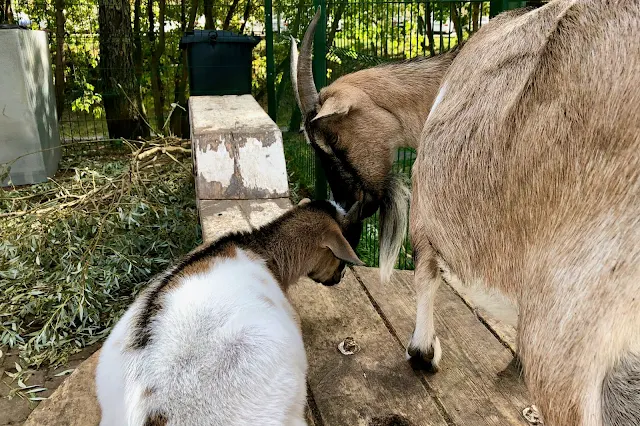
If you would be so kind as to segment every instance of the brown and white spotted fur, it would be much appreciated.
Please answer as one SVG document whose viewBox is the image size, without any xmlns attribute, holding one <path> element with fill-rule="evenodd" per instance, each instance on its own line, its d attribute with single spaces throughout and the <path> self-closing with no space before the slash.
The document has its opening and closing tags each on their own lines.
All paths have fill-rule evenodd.
<svg viewBox="0 0 640 426">
<path fill-rule="evenodd" d="M 501 291 L 519 306 L 518 346 L 526 383 L 548 426 L 640 426 L 640 3 L 636 0 L 555 0 L 538 9 L 513 12 L 495 18 L 467 42 L 445 75 L 437 101 L 426 123 L 412 177 L 411 237 L 417 255 L 415 277 L 418 305 L 416 325 L 408 353 L 436 370 L 441 353 L 433 322 L 434 296 L 446 269 L 468 284 L 477 283 Z"/>
<path fill-rule="evenodd" d="M 197 249 L 176 265 L 154 279 L 118 322 L 102 348 L 96 374 L 97 393 L 102 412 L 101 426 L 305 425 L 306 383 L 307 361 L 297 317 L 286 296 L 287 288 L 305 275 L 326 285 L 336 284 L 341 279 L 345 262 L 361 264 L 341 232 L 359 213 L 354 210 L 348 214 L 328 201 L 315 201 L 296 207 L 274 221 L 253 232 L 230 234 L 213 243 Z"/>
</svg>

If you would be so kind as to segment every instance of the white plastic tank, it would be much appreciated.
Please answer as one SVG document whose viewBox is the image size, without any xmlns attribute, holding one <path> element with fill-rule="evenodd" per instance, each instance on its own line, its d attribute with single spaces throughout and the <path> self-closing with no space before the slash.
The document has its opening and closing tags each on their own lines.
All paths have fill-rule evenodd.
<svg viewBox="0 0 640 426">
<path fill-rule="evenodd" d="M 9 177 L 0 182 L 0 186 L 31 184 L 45 181 L 56 173 L 61 153 L 51 62 L 47 33 L 44 31 L 14 28 L 0 30 L 0 179 L 4 169 L 2 165 L 18 158 L 11 166 Z"/>
</svg>

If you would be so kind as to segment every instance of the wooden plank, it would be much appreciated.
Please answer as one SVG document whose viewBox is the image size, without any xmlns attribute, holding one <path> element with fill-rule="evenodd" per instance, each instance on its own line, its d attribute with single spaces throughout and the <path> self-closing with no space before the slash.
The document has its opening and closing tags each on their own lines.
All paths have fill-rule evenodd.
<svg viewBox="0 0 640 426">
<path fill-rule="evenodd" d="M 521 414 L 523 409 L 532 403 L 522 380 L 511 370 L 504 371 L 512 359 L 512 353 L 499 342 L 452 290 L 448 285 L 442 285 L 437 295 L 435 316 L 437 333 L 441 342 L 443 353 L 439 372 L 435 374 L 423 374 L 428 383 L 436 392 L 441 404 L 457 425 L 528 425 Z M 406 345 L 413 330 L 415 319 L 415 294 L 413 290 L 413 273 L 409 271 L 395 271 L 389 284 L 382 285 L 376 269 L 359 267 L 355 272 L 402 343 Z"/>
<path fill-rule="evenodd" d="M 384 418 L 393 414 L 400 415 L 415 425 L 434 425 L 443 426 L 447 424 L 440 410 L 419 378 L 405 361 L 401 346 L 387 328 L 350 269 L 340 284 L 332 287 L 326 287 L 305 278 L 290 290 L 289 295 L 300 317 L 309 365 L 308 379 L 314 401 L 324 426 L 368 425 L 377 418 Z M 347 337 L 353 337 L 360 347 L 359 351 L 352 355 L 343 355 L 337 348 L 340 342 Z"/>
<path fill-rule="evenodd" d="M 456 278 L 452 276 L 448 276 L 446 281 L 451 287 L 475 313 L 500 339 L 503 343 L 508 346 L 513 353 L 516 353 L 516 340 L 517 330 L 512 324 L 517 324 L 517 311 L 512 315 L 515 317 L 510 320 L 511 324 L 500 318 L 505 314 L 492 311 L 493 306 L 487 305 L 482 301 L 478 300 L 473 293 Z M 496 297 L 495 305 L 498 305 L 500 302 Z"/>
</svg>

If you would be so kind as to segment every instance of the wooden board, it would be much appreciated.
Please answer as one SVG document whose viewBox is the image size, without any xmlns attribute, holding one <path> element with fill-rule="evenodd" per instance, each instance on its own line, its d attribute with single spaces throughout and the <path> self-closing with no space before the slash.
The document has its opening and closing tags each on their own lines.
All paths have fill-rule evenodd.
<svg viewBox="0 0 640 426">
<path fill-rule="evenodd" d="M 456 425 L 529 425 L 522 416 L 522 410 L 531 404 L 525 385 L 514 372 L 505 369 L 513 358 L 511 351 L 504 347 L 486 327 L 481 323 L 453 290 L 447 285 L 442 285 L 437 295 L 436 306 L 436 330 L 441 342 L 443 354 L 438 374 L 424 374 L 426 382 L 435 390 L 438 399 Z M 378 269 L 359 267 L 354 272 L 378 307 L 380 312 L 402 344 L 406 345 L 413 330 L 415 319 L 415 295 L 412 282 L 414 273 L 407 271 L 395 271 L 389 284 L 380 284 Z"/>
<path fill-rule="evenodd" d="M 375 423 L 375 419 L 384 418 L 393 414 L 399 415 L 410 421 L 412 425 L 425 425 L 443 426 L 447 424 L 440 409 L 431 397 L 427 389 L 405 360 L 402 347 L 386 327 L 351 270 L 348 270 L 340 284 L 332 287 L 327 287 L 304 278 L 290 290 L 290 297 L 300 316 L 309 365 L 308 379 L 311 391 L 312 409 L 318 416 L 316 424 L 327 426 L 358 425 L 367 426 Z M 345 337 L 353 337 L 360 347 L 360 351 L 350 356 L 342 354 L 336 347 Z"/>
<path fill-rule="evenodd" d="M 476 300 L 473 293 L 468 290 L 457 278 L 448 277 L 447 282 L 451 287 L 475 313 L 487 327 L 488 326 L 504 345 L 508 346 L 513 353 L 516 353 L 516 340 L 517 331 L 515 327 L 510 324 L 517 323 L 517 313 L 514 313 L 510 323 L 506 322 L 500 319 L 500 315 L 491 311 L 491 307 L 482 306 L 482 303 Z"/>
</svg>

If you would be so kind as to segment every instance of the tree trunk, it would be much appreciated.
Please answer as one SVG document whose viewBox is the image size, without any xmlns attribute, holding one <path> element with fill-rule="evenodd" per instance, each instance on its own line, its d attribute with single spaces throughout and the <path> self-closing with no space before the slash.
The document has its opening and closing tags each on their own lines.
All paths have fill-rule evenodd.
<svg viewBox="0 0 640 426">
<path fill-rule="evenodd" d="M 463 29 L 460 20 L 457 7 L 457 3 L 451 3 L 450 8 L 450 14 L 451 20 L 454 26 L 454 30 L 456 34 L 459 43 L 463 42 Z"/>
<path fill-rule="evenodd" d="M 203 3 L 204 9 L 205 25 L 205 29 L 212 30 L 216 30 L 216 24 L 213 13 L 213 0 L 204 0 Z"/>
<path fill-rule="evenodd" d="M 146 113 L 142 99 L 142 87 L 143 65 L 142 43 L 141 26 L 141 0 L 134 0 L 134 16 L 133 31 L 134 53 L 134 64 L 135 72 L 138 88 L 135 93 L 136 97 L 136 102 L 141 106 L 141 110 L 144 115 Z"/>
<path fill-rule="evenodd" d="M 333 46 L 333 42 L 338 28 L 339 22 L 344 12 L 348 0 L 342 0 L 338 6 L 333 18 L 330 30 L 328 35 L 327 42 L 327 47 L 330 48 Z"/>
<path fill-rule="evenodd" d="M 472 3 L 472 32 L 474 33 L 479 30 L 480 8 L 480 4 L 478 3 Z"/>
<path fill-rule="evenodd" d="M 12 0 L 0 0 L 1 1 L 0 5 L 3 7 L 0 7 L 0 23 L 14 24 L 14 14 L 15 16 Z"/>
<path fill-rule="evenodd" d="M 165 18 L 166 0 L 159 0 L 159 7 L 158 26 L 159 35 L 157 41 L 156 40 L 153 6 L 153 0 L 148 0 L 148 10 L 149 30 L 148 35 L 151 48 L 151 79 L 152 91 L 154 102 L 154 115 L 156 126 L 156 131 L 161 132 L 164 124 L 164 86 L 162 81 L 161 64 L 161 59 L 164 53 L 165 47 L 165 33 L 164 29 L 165 23 Z"/>
<path fill-rule="evenodd" d="M 134 138 L 138 136 L 148 136 L 148 129 L 144 122 L 141 107 L 135 97 L 128 96 L 137 90 L 137 84 L 132 54 L 133 44 L 129 0 L 99 0 L 99 22 L 100 66 L 102 75 L 103 93 L 103 99 L 110 138 Z"/>
<path fill-rule="evenodd" d="M 188 72 L 187 55 L 186 50 L 181 51 L 181 62 L 176 74 L 174 92 L 174 102 L 182 107 L 186 109 L 187 105 L 186 95 L 187 89 Z M 184 136 L 188 135 L 189 130 L 187 120 L 187 112 L 177 107 L 173 112 L 171 118 L 171 129 L 174 134 Z M 199 0 L 193 0 L 188 20 L 182 19 L 182 27 L 183 33 L 194 29 L 199 4 Z M 182 0 L 182 17 L 184 18 L 185 13 L 184 0 Z"/>
<path fill-rule="evenodd" d="M 56 0 L 55 3 L 56 43 L 56 51 L 55 64 L 56 68 L 55 73 L 55 83 L 56 107 L 58 120 L 62 120 L 62 115 L 64 111 L 65 101 L 65 63 L 64 52 L 65 30 L 65 17 L 63 12 L 65 5 L 65 0 Z"/>
<path fill-rule="evenodd" d="M 251 0 L 247 0 L 244 11 L 243 17 L 243 21 L 240 27 L 239 32 L 241 34 L 243 34 L 247 22 L 250 16 L 252 8 L 252 2 Z"/>
<path fill-rule="evenodd" d="M 230 25 L 237 8 L 240 0 L 233 0 L 232 4 L 231 5 L 228 10 L 225 20 L 223 24 L 223 30 L 229 30 Z"/>
<path fill-rule="evenodd" d="M 430 55 L 433 56 L 435 55 L 434 36 L 433 32 L 433 28 L 431 16 L 432 12 L 431 2 L 427 1 L 426 4 L 426 36 L 428 40 L 429 46 Z"/>
</svg>

